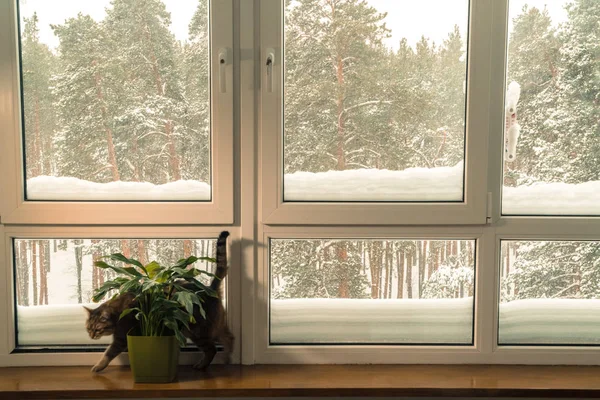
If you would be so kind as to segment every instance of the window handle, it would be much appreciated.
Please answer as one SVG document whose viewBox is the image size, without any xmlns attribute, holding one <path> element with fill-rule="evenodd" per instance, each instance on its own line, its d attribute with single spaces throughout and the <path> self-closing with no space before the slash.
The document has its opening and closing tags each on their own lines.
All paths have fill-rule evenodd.
<svg viewBox="0 0 600 400">
<path fill-rule="evenodd" d="M 272 93 L 273 91 L 273 66 L 275 62 L 275 52 L 273 48 L 267 48 L 266 51 L 267 56 L 266 57 L 266 63 L 267 83 L 266 81 L 267 88 L 267 92 Z"/>
<path fill-rule="evenodd" d="M 225 48 L 221 48 L 218 50 L 219 70 L 219 89 L 220 93 L 226 93 L 227 89 L 226 84 L 226 66 L 230 63 L 229 56 L 229 49 Z"/>
</svg>

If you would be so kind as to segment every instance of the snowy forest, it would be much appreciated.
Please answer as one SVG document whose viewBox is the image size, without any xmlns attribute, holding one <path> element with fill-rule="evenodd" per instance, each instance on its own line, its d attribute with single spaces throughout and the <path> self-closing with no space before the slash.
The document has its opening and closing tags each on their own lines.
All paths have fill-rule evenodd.
<svg viewBox="0 0 600 400">
<path fill-rule="evenodd" d="M 161 0 L 112 0 L 102 21 L 82 13 L 50 28 L 59 41 L 55 49 L 42 41 L 37 14 L 21 20 L 21 43 L 27 188 L 44 200 L 63 184 L 67 185 L 124 183 L 162 185 L 186 181 L 211 184 L 208 2 L 200 0 L 189 25 L 187 40 L 177 40 L 172 32 L 170 14 Z M 386 15 L 364 0 L 286 0 L 285 27 L 284 166 L 286 183 L 304 184 L 304 198 L 286 196 L 286 200 L 327 199 L 325 191 L 341 186 L 345 178 L 356 188 L 353 175 L 337 175 L 333 185 L 326 174 L 366 171 L 362 200 L 376 200 L 383 185 L 371 172 L 395 172 L 388 183 L 408 179 L 404 192 L 413 191 L 414 200 L 428 200 L 430 193 L 444 187 L 437 200 L 462 200 L 467 54 L 467 33 L 458 25 L 439 43 L 424 35 L 414 44 L 405 39 L 391 47 L 387 44 L 394 26 L 386 25 Z M 571 194 L 571 214 L 584 213 L 580 202 L 593 203 L 586 213 L 597 214 L 600 185 L 577 193 L 580 184 L 600 182 L 600 2 L 596 0 L 564 1 L 567 19 L 556 24 L 546 9 L 532 6 L 509 10 L 512 24 L 508 46 L 508 81 L 519 83 L 518 121 L 521 128 L 515 161 L 504 165 L 504 205 L 508 206 L 516 189 L 539 189 L 541 184 L 565 184 L 564 193 Z M 271 293 L 273 299 L 461 299 L 474 295 L 476 244 L 474 240 L 288 240 L 271 241 Z M 192 240 L 15 240 L 18 305 L 89 302 L 91 291 L 109 277 L 90 266 L 98 256 L 117 251 L 141 260 L 173 260 L 184 254 L 208 255 L 213 250 L 208 241 Z M 600 244 L 593 242 L 504 241 L 501 253 L 501 302 L 535 298 L 592 299 L 600 295 Z M 73 276 L 65 298 L 50 282 L 63 275 Z M 553 196 L 534 194 L 527 198 L 531 208 L 561 196 L 561 189 Z M 199 200 L 210 199 L 210 185 L 195 193 Z M 409 179 L 416 170 L 436 179 Z M 357 200 L 350 191 L 344 200 Z M 317 187 L 312 180 L 325 176 Z M 95 193 L 83 193 L 87 200 Z"/>
<path fill-rule="evenodd" d="M 15 239 L 14 244 L 17 304 L 22 306 L 90 303 L 93 296 L 93 291 L 99 287 L 107 280 L 114 278 L 114 272 L 107 270 L 93 267 L 93 263 L 108 254 L 121 253 L 127 257 L 137 259 L 145 265 L 151 261 L 156 261 L 163 265 L 168 265 L 191 255 L 202 255 L 214 257 L 215 253 L 216 240 L 175 239 Z M 198 262 L 194 266 L 213 272 L 215 268 L 214 263 Z"/>
</svg>

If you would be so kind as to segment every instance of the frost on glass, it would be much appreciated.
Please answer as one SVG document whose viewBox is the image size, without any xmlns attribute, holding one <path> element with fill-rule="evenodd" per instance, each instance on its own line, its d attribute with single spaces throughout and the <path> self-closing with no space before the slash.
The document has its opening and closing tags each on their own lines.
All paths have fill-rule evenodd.
<svg viewBox="0 0 600 400">
<path fill-rule="evenodd" d="M 600 2 L 592 0 L 510 0 L 509 28 L 504 166 L 503 213 L 511 215 L 599 215 L 600 209 L 600 57 Z"/>
<path fill-rule="evenodd" d="M 500 280 L 499 345 L 600 345 L 600 242 L 584 241 L 502 241 L 501 252 Z"/>
<path fill-rule="evenodd" d="M 86 315 L 82 305 L 94 308 L 97 304 L 92 303 L 93 291 L 114 276 L 114 272 L 93 267 L 93 262 L 108 254 L 121 253 L 131 258 L 137 259 L 146 264 L 151 261 L 168 264 L 190 255 L 214 257 L 216 240 L 177 239 L 14 239 L 15 298 L 16 302 L 17 341 L 20 346 L 63 345 L 89 345 L 110 343 L 111 337 L 104 337 L 99 341 L 90 339 L 85 329 Z M 197 262 L 194 267 L 214 272 L 215 266 L 211 263 Z"/>
<path fill-rule="evenodd" d="M 284 83 L 284 200 L 289 201 L 463 201 L 466 70 L 469 0 L 429 0 L 409 1 L 387 0 L 302 0 L 285 1 Z"/>
<path fill-rule="evenodd" d="M 298 239 L 272 239 L 270 246 L 270 343 L 276 344 L 313 343 L 319 344 L 380 343 L 419 344 L 468 344 L 472 343 L 475 248 L 475 240 L 390 240 Z"/>
<path fill-rule="evenodd" d="M 99 0 L 95 1 L 63 0 L 19 0 L 25 160 L 26 198 L 33 200 L 210 200 L 211 196 L 208 0 Z"/>
</svg>

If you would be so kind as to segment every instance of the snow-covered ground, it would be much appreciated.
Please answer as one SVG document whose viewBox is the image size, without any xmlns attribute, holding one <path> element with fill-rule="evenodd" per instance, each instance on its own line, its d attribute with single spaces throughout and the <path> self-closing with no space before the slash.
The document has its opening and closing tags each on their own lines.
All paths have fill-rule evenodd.
<svg viewBox="0 0 600 400">
<path fill-rule="evenodd" d="M 93 340 L 89 337 L 85 328 L 85 323 L 87 314 L 82 305 L 78 304 L 62 305 L 34 306 L 29 307 L 18 306 L 17 313 L 18 341 L 19 345 L 57 345 L 72 344 L 77 345 L 106 344 L 111 342 L 111 337 L 104 337 L 98 340 Z M 85 304 L 92 308 L 97 307 L 97 304 Z"/>
<path fill-rule="evenodd" d="M 121 181 L 105 183 L 98 183 L 71 177 L 38 176 L 27 180 L 27 198 L 33 200 L 156 200 L 188 200 L 192 201 L 205 200 L 211 200 L 211 187 L 208 183 L 192 180 L 181 180 L 160 185 L 156 185 L 148 182 L 125 182 Z"/>
<path fill-rule="evenodd" d="M 519 300 L 500 305 L 499 344 L 535 343 L 540 344 L 559 344 L 563 343 L 576 344 L 600 344 L 600 300 L 590 299 L 531 299 L 527 300 Z"/>
<path fill-rule="evenodd" d="M 416 300 L 381 300 L 309 299 L 271 300 L 271 343 L 387 343 L 470 343 L 472 335 L 473 298 L 458 299 Z M 555 344 L 600 344 L 600 300 L 542 299 L 511 301 L 500 306 L 500 343 L 509 345 L 526 343 Z M 17 307 L 19 344 L 25 345 L 95 344 L 111 342 L 109 337 L 95 342 L 89 338 L 85 329 L 85 312 L 81 305 Z"/>
<path fill-rule="evenodd" d="M 537 183 L 529 186 L 503 187 L 502 211 L 504 214 L 521 215 L 600 215 L 600 181 L 592 181 L 578 184 L 556 183 Z"/>
<path fill-rule="evenodd" d="M 460 299 L 426 300 L 318 299 L 271 300 L 271 342 L 275 344 L 296 343 L 343 343 L 347 342 L 362 343 L 471 343 L 472 332 L 473 298 Z"/>
<path fill-rule="evenodd" d="M 307 172 L 298 172 L 284 175 L 284 198 L 288 201 L 463 201 L 463 162 L 452 167 L 424 168 L 411 168 L 399 171 L 372 169 L 361 169 L 341 171 L 331 171 L 315 173 Z"/>
</svg>

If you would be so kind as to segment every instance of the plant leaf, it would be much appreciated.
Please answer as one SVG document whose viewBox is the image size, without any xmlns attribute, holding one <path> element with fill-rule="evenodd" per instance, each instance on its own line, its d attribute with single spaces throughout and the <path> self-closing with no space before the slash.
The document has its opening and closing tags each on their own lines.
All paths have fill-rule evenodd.
<svg viewBox="0 0 600 400">
<path fill-rule="evenodd" d="M 159 265 L 156 261 L 153 261 L 148 264 L 145 267 L 148 276 L 152 279 L 162 270 L 165 269 Z"/>
<path fill-rule="evenodd" d="M 133 259 L 130 259 L 124 256 L 123 254 L 119 253 L 115 253 L 108 256 L 106 257 L 116 261 L 120 261 L 126 264 L 133 265 L 134 265 L 144 270 L 144 267 L 142 263 L 137 260 Z"/>
<path fill-rule="evenodd" d="M 119 320 L 123 318 L 129 314 L 134 311 L 140 311 L 139 308 L 127 308 L 120 314 L 119 319 Z"/>
<path fill-rule="evenodd" d="M 97 261 L 93 263 L 97 267 L 104 269 L 111 269 L 117 273 L 123 275 L 127 275 L 137 277 L 141 277 L 142 275 L 135 268 L 131 267 L 119 267 L 110 265 L 102 261 Z"/>
</svg>

